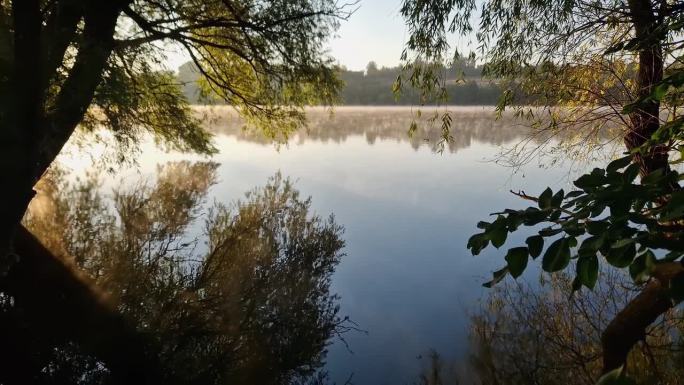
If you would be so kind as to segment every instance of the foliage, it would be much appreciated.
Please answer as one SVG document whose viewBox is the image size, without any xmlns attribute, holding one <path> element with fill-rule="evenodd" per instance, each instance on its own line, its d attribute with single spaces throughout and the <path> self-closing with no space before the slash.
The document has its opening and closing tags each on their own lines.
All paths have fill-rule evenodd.
<svg viewBox="0 0 684 385">
<path fill-rule="evenodd" d="M 673 112 L 668 123 L 662 124 L 627 155 L 610 163 L 605 169 L 597 168 L 573 182 L 579 190 L 568 192 L 547 189 L 536 198 L 519 193 L 521 197 L 536 201 L 538 207 L 500 212 L 492 223 L 482 222 L 477 225 L 484 231 L 471 237 L 467 245 L 475 255 L 490 244 L 498 248 L 504 244 L 508 234 L 522 226 L 548 225 L 526 241 L 527 246 L 510 248 L 506 256 L 507 266 L 495 273 L 490 286 L 510 274 L 517 278 L 525 270 L 529 257 L 537 258 L 548 243 L 542 259 L 542 268 L 549 272 L 563 271 L 573 259 L 577 259 L 575 289 L 595 286 L 598 273 L 598 254 L 604 255 L 608 263 L 619 268 L 629 268 L 634 279 L 642 282 L 651 275 L 654 265 L 662 261 L 677 261 L 681 256 L 679 222 L 683 213 L 679 189 L 680 174 L 667 168 L 654 170 L 646 168 L 643 159 L 653 156 L 654 151 L 678 150 L 682 119 Z M 681 68 L 678 57 L 665 69 L 668 76 L 648 88 L 638 99 L 617 97 L 601 102 L 589 94 L 611 95 L 617 81 L 629 92 L 632 85 L 622 80 L 635 76 L 634 51 L 651 42 L 644 37 L 628 39 L 635 29 L 628 11 L 618 4 L 598 4 L 578 2 L 536 2 L 514 1 L 510 4 L 495 1 L 483 3 L 481 21 L 477 36 L 486 59 L 485 72 L 503 77 L 512 76 L 522 88 L 528 80 L 540 88 L 536 91 L 524 90 L 527 96 L 553 91 L 562 94 L 532 100 L 548 108 L 556 101 L 563 107 L 575 102 L 578 110 L 605 113 L 591 118 L 598 124 L 609 124 L 613 115 L 624 122 L 625 130 L 639 130 L 626 122 L 622 114 L 638 114 L 655 103 L 676 108 L 682 84 Z M 468 19 L 475 6 L 473 2 L 405 1 L 402 11 L 413 31 L 406 48 L 423 58 L 439 59 L 447 48 L 445 32 L 468 33 L 472 28 Z M 659 36 L 665 49 L 677 50 L 678 45 L 669 38 L 678 34 L 682 9 L 673 7 L 662 12 Z M 563 115 L 566 121 L 575 123 L 583 121 L 571 110 L 566 109 Z M 502 108 L 513 100 L 515 93 L 505 93 Z M 656 249 L 671 251 L 666 256 L 656 256 Z M 551 124 L 556 126 L 558 114 L 551 113 Z M 634 183 L 639 173 L 646 174 L 639 183 Z"/>
<path fill-rule="evenodd" d="M 644 282 L 650 277 L 656 264 L 662 261 L 677 261 L 684 255 L 684 244 L 679 236 L 678 225 L 671 223 L 681 221 L 684 215 L 682 191 L 672 192 L 671 186 L 682 179 L 677 171 L 671 171 L 665 174 L 661 170 L 652 173 L 635 184 L 639 171 L 639 164 L 631 163 L 632 155 L 612 161 L 605 169 L 596 168 L 589 174 L 584 175 L 575 181 L 575 186 L 579 188 L 566 194 L 562 189 L 555 192 L 548 188 L 535 199 L 539 207 L 529 207 L 523 210 L 506 210 L 498 214 L 496 220 L 491 223 L 481 222 L 478 226 L 484 231 L 470 238 L 468 246 L 474 254 L 479 254 L 481 250 L 490 244 L 498 248 L 504 244 L 508 233 L 516 231 L 519 226 L 545 226 L 526 241 L 527 246 L 509 249 L 506 259 L 508 263 L 506 267 L 495 274 L 495 278 L 488 286 L 497 282 L 509 273 L 514 277 L 520 276 L 527 266 L 528 258 L 536 258 L 541 255 L 544 244 L 549 244 L 542 258 L 542 268 L 549 273 L 565 269 L 572 259 L 576 260 L 576 278 L 573 287 L 578 290 L 582 285 L 592 289 L 597 281 L 599 266 L 598 255 L 602 255 L 610 265 L 620 268 L 628 268 L 635 282 Z M 670 250 L 668 254 L 659 257 L 653 252 L 657 249 Z M 659 205 L 666 197 L 667 203 Z"/>
<path fill-rule="evenodd" d="M 528 257 L 536 258 L 540 255 L 545 241 L 560 234 L 548 247 L 542 259 L 542 267 L 545 271 L 554 272 L 566 269 L 572 258 L 576 260 L 576 277 L 572 288 L 576 290 L 583 286 L 593 288 L 598 277 L 599 263 L 597 255 L 602 255 L 610 265 L 619 268 L 627 268 L 635 282 L 643 283 L 651 277 L 658 263 L 679 261 L 684 254 L 681 225 L 684 213 L 684 200 L 679 182 L 683 179 L 675 169 L 657 169 L 635 182 L 643 166 L 633 161 L 640 152 L 648 152 L 666 143 L 673 149 L 679 148 L 679 137 L 684 121 L 679 117 L 658 128 L 644 144 L 633 153 L 613 161 L 604 168 L 597 168 L 575 180 L 574 184 L 578 189 L 566 194 L 562 189 L 554 192 L 549 187 L 537 197 L 518 194 L 524 198 L 535 200 L 538 207 L 529 207 L 524 210 L 506 210 L 498 214 L 493 223 L 482 222 L 477 226 L 485 231 L 470 238 L 468 246 L 475 255 L 490 244 L 498 248 L 503 245 L 509 232 L 514 232 L 521 226 L 549 225 L 526 240 L 527 246 L 509 249 L 506 268 L 496 272 L 488 287 L 501 280 L 509 273 L 517 278 L 527 266 Z M 664 79 L 648 97 L 626 106 L 626 110 L 679 93 L 679 72 Z M 684 298 L 679 280 L 672 280 L 672 296 L 678 302 Z M 656 252 L 664 249 L 666 254 Z M 575 249 L 580 239 L 582 243 Z"/>
<path fill-rule="evenodd" d="M 162 4 L 151 2 L 135 3 L 124 13 L 134 21 L 134 38 L 122 43 L 123 47 L 158 40 L 172 42 L 186 50 L 201 77 L 203 93 L 212 95 L 235 107 L 245 118 L 271 136 L 281 131 L 287 133 L 304 123 L 301 106 L 320 102 L 327 105 L 334 103 L 340 84 L 336 77 L 332 59 L 324 54 L 323 42 L 337 29 L 339 19 L 349 16 L 348 6 L 340 6 L 332 0 L 262 1 L 175 1 Z"/>
</svg>

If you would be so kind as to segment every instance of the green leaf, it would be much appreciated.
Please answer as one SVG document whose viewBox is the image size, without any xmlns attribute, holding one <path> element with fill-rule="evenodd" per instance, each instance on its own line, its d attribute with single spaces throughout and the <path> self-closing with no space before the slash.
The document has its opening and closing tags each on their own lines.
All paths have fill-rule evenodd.
<svg viewBox="0 0 684 385">
<path fill-rule="evenodd" d="M 663 220 L 670 220 L 678 218 L 684 215 L 684 192 L 680 191 L 671 194 L 664 211 L 661 215 Z"/>
<path fill-rule="evenodd" d="M 486 239 L 490 240 L 493 245 L 498 248 L 504 244 L 506 240 L 508 232 L 507 225 L 507 220 L 505 216 L 499 215 L 495 221 L 490 225 L 488 227 L 484 234 L 485 234 Z"/>
<path fill-rule="evenodd" d="M 491 241 L 493 246 L 494 246 L 498 249 L 505 243 L 507 236 L 508 232 L 506 228 L 502 226 L 497 226 L 499 227 L 489 228 L 492 230 L 487 232 L 487 235 Z"/>
<path fill-rule="evenodd" d="M 608 47 L 604 53 L 604 55 L 608 55 L 623 50 L 625 46 L 625 42 L 623 41 L 621 41 L 617 43 Z"/>
<path fill-rule="evenodd" d="M 528 260 L 528 247 L 517 247 L 509 249 L 507 255 L 504 257 L 508 264 L 508 269 L 512 277 L 515 278 L 519 277 L 524 271 L 527 266 Z"/>
<path fill-rule="evenodd" d="M 603 221 L 591 221 L 586 223 L 586 228 L 588 233 L 594 235 L 600 235 L 604 233 L 608 227 L 608 223 L 607 223 Z"/>
<path fill-rule="evenodd" d="M 662 99 L 666 94 L 669 88 L 669 84 L 658 84 L 654 89 L 650 96 L 651 100 L 662 100 Z"/>
<path fill-rule="evenodd" d="M 484 287 L 490 288 L 497 284 L 499 282 L 508 274 L 508 267 L 505 267 L 499 270 L 498 270 L 493 273 L 493 279 L 490 281 L 483 284 Z"/>
<path fill-rule="evenodd" d="M 577 253 L 581 256 L 586 256 L 595 255 L 602 247 L 605 241 L 605 237 L 603 235 L 599 236 L 592 236 L 584 239 Z"/>
<path fill-rule="evenodd" d="M 551 207 L 552 197 L 552 191 L 550 188 L 546 188 L 538 198 L 538 202 L 539 208 L 543 210 Z"/>
<path fill-rule="evenodd" d="M 531 236 L 526 239 L 526 243 L 528 247 L 530 256 L 534 258 L 538 257 L 541 253 L 543 248 L 544 242 L 543 236 L 538 235 L 534 235 L 536 236 Z"/>
<path fill-rule="evenodd" d="M 658 169 L 651 172 L 640 180 L 642 184 L 650 185 L 654 185 L 659 183 L 665 176 L 662 169 Z"/>
<path fill-rule="evenodd" d="M 542 267 L 544 271 L 550 272 L 554 272 L 562 270 L 569 264 L 570 258 L 570 248 L 566 238 L 560 238 L 551 244 L 544 255 L 542 262 Z"/>
<path fill-rule="evenodd" d="M 473 255 L 478 255 L 481 251 L 483 249 L 489 244 L 489 240 L 487 238 L 484 233 L 479 233 L 474 235 L 470 237 L 467 243 L 467 248 L 470 249 Z"/>
<path fill-rule="evenodd" d="M 586 174 L 581 176 L 576 180 L 574 182 L 575 186 L 586 191 L 588 188 L 595 187 L 602 185 L 605 181 L 604 171 L 601 169 L 595 168 L 590 174 Z"/>
<path fill-rule="evenodd" d="M 584 194 L 584 192 L 580 190 L 574 190 L 566 194 L 566 198 L 569 199 L 576 198 Z"/>
<path fill-rule="evenodd" d="M 571 290 L 573 293 L 580 290 L 582 285 L 581 281 L 578 276 L 575 276 L 575 277 L 572 282 L 572 285 Z"/>
<path fill-rule="evenodd" d="M 625 239 L 620 239 L 615 242 L 611 245 L 611 248 L 618 249 L 618 248 L 622 248 L 635 242 L 635 239 L 631 238 L 623 238 Z"/>
<path fill-rule="evenodd" d="M 548 218 L 548 212 L 540 210 L 534 207 L 530 207 L 525 210 L 521 212 L 521 214 L 523 219 L 523 223 L 528 226 L 533 226 L 540 223 L 544 221 Z"/>
<path fill-rule="evenodd" d="M 626 183 L 630 183 L 634 181 L 639 174 L 640 170 L 639 164 L 633 163 L 625 169 L 624 174 L 624 180 Z"/>
<path fill-rule="evenodd" d="M 491 225 L 491 223 L 483 221 L 481 221 L 477 223 L 477 228 L 485 230 Z"/>
<path fill-rule="evenodd" d="M 625 268 L 631 264 L 636 254 L 636 248 L 634 243 L 631 243 L 626 246 L 621 248 L 611 248 L 606 257 L 607 262 L 612 265 L 619 268 Z"/>
<path fill-rule="evenodd" d="M 682 256 L 683 252 L 681 251 L 671 251 L 665 255 L 662 259 L 664 261 L 674 261 L 678 259 Z"/>
<path fill-rule="evenodd" d="M 643 283 L 649 278 L 655 267 L 656 261 L 655 255 L 649 250 L 642 254 L 637 257 L 632 263 L 629 267 L 629 273 L 633 280 L 637 283 Z"/>
<path fill-rule="evenodd" d="M 564 197 L 564 190 L 562 189 L 555 194 L 553 196 L 551 200 L 551 206 L 555 208 L 560 208 L 561 205 Z"/>
<path fill-rule="evenodd" d="M 606 205 L 604 204 L 596 204 L 591 210 L 591 215 L 589 215 L 593 218 L 600 216 L 604 211 L 606 207 Z"/>
<path fill-rule="evenodd" d="M 546 237 L 548 237 L 559 234 L 560 233 L 564 230 L 560 229 L 554 229 L 550 227 L 547 228 L 545 228 L 538 231 L 539 235 Z"/>
<path fill-rule="evenodd" d="M 627 166 L 631 163 L 633 157 L 632 155 L 628 155 L 628 156 L 623 157 L 612 161 L 607 165 L 606 170 L 608 172 L 614 172 Z"/>
<path fill-rule="evenodd" d="M 598 259 L 595 254 L 592 256 L 584 256 L 579 258 L 577 262 L 576 268 L 577 276 L 582 284 L 592 290 L 597 282 L 599 266 Z"/>
</svg>

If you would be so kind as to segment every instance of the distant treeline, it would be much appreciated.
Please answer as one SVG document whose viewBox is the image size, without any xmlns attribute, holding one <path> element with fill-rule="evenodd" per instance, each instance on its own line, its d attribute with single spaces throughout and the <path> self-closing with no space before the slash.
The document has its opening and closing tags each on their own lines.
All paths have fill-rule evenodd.
<svg viewBox="0 0 684 385">
<path fill-rule="evenodd" d="M 343 68 L 340 73 L 340 78 L 344 81 L 345 85 L 341 92 L 341 104 L 346 105 L 417 105 L 421 104 L 419 91 L 405 86 L 398 98 L 392 91 L 392 85 L 403 70 L 399 67 L 379 68 L 374 62 L 370 62 L 365 71 L 351 71 Z M 458 69 L 452 68 L 445 71 L 452 76 L 446 78 L 446 86 L 448 97 L 448 104 L 459 105 L 496 105 L 502 90 L 495 84 L 481 78 L 482 67 L 464 61 L 458 65 Z M 186 96 L 193 104 L 208 104 L 200 96 L 197 80 L 200 77 L 192 63 L 186 63 L 179 68 L 179 80 L 184 83 L 183 90 Z M 429 100 L 427 104 L 431 104 Z"/>
</svg>

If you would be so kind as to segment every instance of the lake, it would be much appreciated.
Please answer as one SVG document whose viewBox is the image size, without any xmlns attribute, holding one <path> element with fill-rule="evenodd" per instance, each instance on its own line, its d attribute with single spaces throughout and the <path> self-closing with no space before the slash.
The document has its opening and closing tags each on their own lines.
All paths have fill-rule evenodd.
<svg viewBox="0 0 684 385">
<path fill-rule="evenodd" d="M 336 109 L 333 116 L 321 110 L 311 111 L 309 132 L 295 134 L 284 144 L 277 146 L 257 135 L 241 130 L 239 121 L 233 114 L 218 112 L 210 127 L 216 134 L 215 143 L 220 152 L 210 160 L 217 163 L 215 184 L 209 188 L 206 202 L 230 202 L 242 198 L 247 191 L 264 184 L 278 172 L 285 178 L 290 178 L 303 197 L 311 197 L 311 209 L 323 218 L 334 214 L 335 222 L 344 227 L 344 253 L 332 276 L 330 291 L 338 294 L 339 316 L 349 316 L 353 327 L 340 338 L 332 336 L 325 367 L 333 382 L 372 385 L 413 383 L 425 363 L 425 356 L 432 348 L 452 363 L 465 361 L 469 353 L 470 319 L 489 292 L 481 286 L 503 262 L 503 251 L 488 248 L 476 258 L 465 249 L 467 240 L 476 230 L 475 224 L 500 209 L 527 207 L 527 203 L 512 195 L 509 190 L 523 190 L 535 195 L 547 187 L 567 187 L 571 173 L 586 166 L 562 161 L 551 167 L 535 159 L 515 169 L 495 161 L 503 150 L 526 137 L 527 131 L 510 119 L 496 120 L 492 108 L 455 108 L 451 142 L 438 152 L 439 127 L 428 128 L 425 124 L 409 138 L 408 130 L 414 111 L 408 108 L 364 108 L 342 107 Z M 150 143 L 144 143 L 136 166 L 127 166 L 105 175 L 100 188 L 105 191 L 144 177 L 153 178 L 160 164 L 181 160 L 206 161 L 202 157 L 162 151 Z M 75 149 L 60 159 L 64 167 L 78 174 L 90 168 L 104 147 L 84 157 Z M 523 278 L 534 281 L 539 271 L 531 268 Z M 524 240 L 525 231 L 513 236 L 513 242 Z"/>
</svg>

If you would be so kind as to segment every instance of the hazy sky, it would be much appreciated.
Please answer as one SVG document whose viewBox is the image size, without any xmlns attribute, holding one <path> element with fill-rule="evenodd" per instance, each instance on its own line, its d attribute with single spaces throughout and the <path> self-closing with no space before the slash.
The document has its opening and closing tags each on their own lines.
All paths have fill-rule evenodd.
<svg viewBox="0 0 684 385">
<path fill-rule="evenodd" d="M 361 0 L 358 5 L 358 9 L 347 21 L 343 22 L 338 32 L 338 37 L 330 42 L 330 52 L 341 64 L 352 70 L 358 70 L 365 69 L 367 63 L 372 60 L 380 66 L 394 66 L 398 64 L 402 49 L 407 37 L 407 29 L 399 12 L 402 0 Z"/>
</svg>

